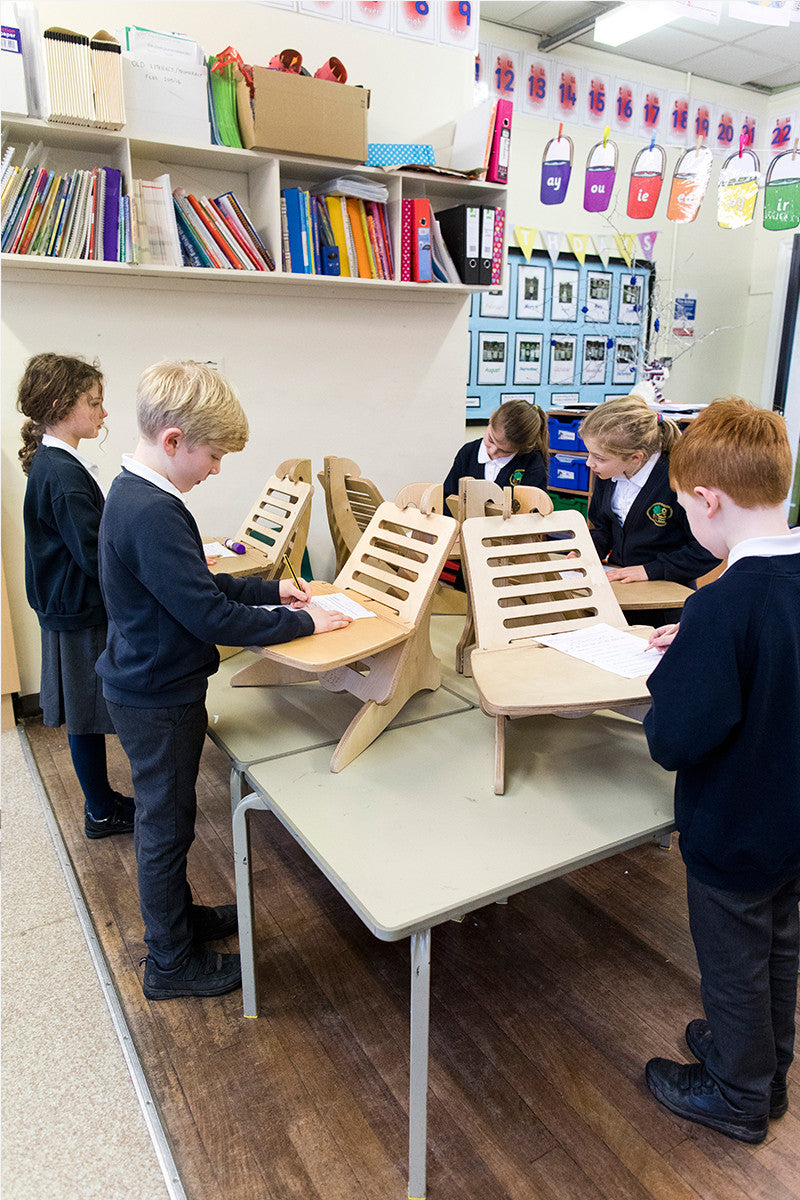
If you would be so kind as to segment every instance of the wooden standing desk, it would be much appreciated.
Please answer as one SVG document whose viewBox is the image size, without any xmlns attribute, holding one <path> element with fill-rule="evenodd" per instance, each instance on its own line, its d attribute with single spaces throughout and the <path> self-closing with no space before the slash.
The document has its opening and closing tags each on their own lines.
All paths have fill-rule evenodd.
<svg viewBox="0 0 800 1200">
<path fill-rule="evenodd" d="M 431 929 L 436 925 L 643 842 L 664 839 L 673 827 L 672 776 L 651 762 L 640 724 L 610 712 L 572 721 L 550 716 L 515 721 L 508 732 L 507 791 L 499 797 L 491 792 L 493 748 L 485 717 L 474 708 L 387 731 L 341 775 L 329 773 L 329 746 L 290 752 L 244 768 L 244 781 L 254 792 L 239 799 L 233 810 L 233 839 L 245 1016 L 257 1017 L 258 999 L 254 955 L 253 898 L 248 821 L 252 811 L 272 811 L 377 938 L 387 941 L 411 940 L 409 1128 L 409 1198 L 426 1195 L 427 1099 Z"/>
<path fill-rule="evenodd" d="M 682 608 L 692 589 L 672 581 L 660 580 L 648 580 L 640 582 L 628 583 L 611 582 L 611 587 L 618 602 L 623 611 L 630 611 L 660 609 L 677 609 Z"/>
<path fill-rule="evenodd" d="M 209 566 L 210 573 L 215 574 L 226 573 L 236 577 L 242 577 L 254 575 L 264 575 L 269 578 L 273 567 L 263 554 L 248 547 L 245 554 L 235 554 L 231 556 L 220 556 L 214 564 Z M 215 541 L 224 542 L 222 538 L 203 538 L 204 546 Z"/>
</svg>

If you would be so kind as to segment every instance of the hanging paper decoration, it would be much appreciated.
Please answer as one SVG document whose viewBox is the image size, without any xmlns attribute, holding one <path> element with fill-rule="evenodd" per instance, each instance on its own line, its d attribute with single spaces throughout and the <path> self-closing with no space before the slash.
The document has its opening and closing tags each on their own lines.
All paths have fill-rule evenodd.
<svg viewBox="0 0 800 1200">
<path fill-rule="evenodd" d="M 641 232 L 637 234 L 638 240 L 642 250 L 645 261 L 652 262 L 655 243 L 658 235 L 658 231 L 649 231 L 645 232 Z"/>
<path fill-rule="evenodd" d="M 522 97 L 522 110 L 538 116 L 546 117 L 550 106 L 550 84 L 555 68 L 554 61 L 545 56 L 529 55 L 525 59 L 524 73 L 525 79 L 525 85 Z"/>
<path fill-rule="evenodd" d="M 637 155 L 633 163 L 629 187 L 627 206 L 627 216 L 637 219 L 649 219 L 653 216 L 661 191 L 666 161 L 666 155 L 662 146 L 651 143 L 650 147 L 642 149 Z"/>
<path fill-rule="evenodd" d="M 769 230 L 786 230 L 796 227 L 800 221 L 800 156 L 795 143 L 795 148 L 778 155 L 772 161 L 766 175 L 764 197 L 764 210 L 763 227 Z"/>
<path fill-rule="evenodd" d="M 583 267 L 588 250 L 589 244 L 589 239 L 588 235 L 569 233 L 566 234 L 572 252 Z"/>
<path fill-rule="evenodd" d="M 593 234 L 592 237 L 597 253 L 600 258 L 604 268 L 607 269 L 613 245 L 610 235 L 604 234 Z"/>
<path fill-rule="evenodd" d="M 720 227 L 729 229 L 745 227 L 753 220 L 760 176 L 758 156 L 751 150 L 746 150 L 742 147 L 739 151 L 726 159 L 721 169 L 718 184 L 718 202 L 717 219 Z"/>
<path fill-rule="evenodd" d="M 607 140 L 608 128 L 603 142 L 597 144 L 590 150 L 587 162 L 584 195 L 584 209 L 588 212 L 605 212 L 608 208 L 616 177 L 617 155 L 617 147 L 615 143 Z"/>
<path fill-rule="evenodd" d="M 614 237 L 614 242 L 618 249 L 627 266 L 631 266 L 635 245 L 635 235 L 631 234 L 616 234 Z"/>
<path fill-rule="evenodd" d="M 693 221 L 696 217 L 705 194 L 709 179 L 713 160 L 712 152 L 706 146 L 699 146 L 695 149 L 685 151 L 676 164 L 667 211 L 667 218 L 678 223 L 688 223 Z"/>
<path fill-rule="evenodd" d="M 564 235 L 559 231 L 546 231 L 542 230 L 542 237 L 551 260 L 555 264 L 557 260 L 563 244 Z"/>
<path fill-rule="evenodd" d="M 542 203 L 546 205 L 562 204 L 566 196 L 572 168 L 573 146 L 571 138 L 559 134 L 558 138 L 551 139 L 545 147 L 543 157 L 540 197 Z"/>
<path fill-rule="evenodd" d="M 645 86 L 640 106 L 640 126 L 639 130 L 642 135 L 651 139 L 662 131 L 667 129 L 668 117 L 666 106 L 666 98 L 660 90 L 655 87 Z"/>
<path fill-rule="evenodd" d="M 514 230 L 515 239 L 525 258 L 526 262 L 530 262 L 533 247 L 538 231 L 537 229 L 515 225 Z"/>
</svg>

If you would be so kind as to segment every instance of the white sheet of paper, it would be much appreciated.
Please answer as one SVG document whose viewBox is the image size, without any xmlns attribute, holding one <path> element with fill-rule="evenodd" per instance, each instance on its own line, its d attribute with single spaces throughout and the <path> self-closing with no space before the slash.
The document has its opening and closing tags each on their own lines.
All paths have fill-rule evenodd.
<svg viewBox="0 0 800 1200">
<path fill-rule="evenodd" d="M 331 593 L 333 594 L 315 595 L 310 602 L 328 611 L 337 611 L 354 619 L 373 617 L 377 615 L 343 593 Z"/>
<path fill-rule="evenodd" d="M 654 649 L 646 650 L 647 643 L 643 639 L 604 623 L 599 623 L 588 628 L 553 635 L 541 636 L 535 639 L 540 643 L 627 678 L 648 676 L 660 660 L 661 652 Z"/>
<path fill-rule="evenodd" d="M 204 552 L 206 556 L 229 557 L 237 557 L 237 555 L 218 541 L 204 542 Z"/>
</svg>

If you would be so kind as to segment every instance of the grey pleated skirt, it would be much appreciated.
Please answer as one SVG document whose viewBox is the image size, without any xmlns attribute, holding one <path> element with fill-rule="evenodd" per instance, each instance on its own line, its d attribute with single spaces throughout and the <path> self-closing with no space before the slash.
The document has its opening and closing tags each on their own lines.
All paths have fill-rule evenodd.
<svg viewBox="0 0 800 1200">
<path fill-rule="evenodd" d="M 40 698 L 44 724 L 53 728 L 66 724 L 70 734 L 102 734 L 115 733 L 102 693 L 102 682 L 94 669 L 96 661 L 105 648 L 107 628 L 106 623 L 81 630 L 69 631 L 41 630 L 42 646 L 42 664 Z"/>
</svg>

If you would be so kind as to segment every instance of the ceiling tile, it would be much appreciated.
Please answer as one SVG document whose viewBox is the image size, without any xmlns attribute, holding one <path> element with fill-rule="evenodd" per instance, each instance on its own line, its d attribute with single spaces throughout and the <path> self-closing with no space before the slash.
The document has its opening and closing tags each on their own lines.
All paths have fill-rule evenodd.
<svg viewBox="0 0 800 1200">
<path fill-rule="evenodd" d="M 749 80 L 746 82 L 759 82 L 764 86 L 775 88 L 780 88 L 792 86 L 800 86 L 800 67 L 796 64 L 784 68 L 765 75 L 756 80 Z"/>
<path fill-rule="evenodd" d="M 668 26 L 643 35 L 615 48 L 607 47 L 595 41 L 591 33 L 577 40 L 581 44 L 599 50 L 638 59 L 642 61 L 670 67 L 677 62 L 716 49 L 718 45 L 714 40 L 694 34 L 688 34 Z"/>
<path fill-rule="evenodd" d="M 700 76 L 734 85 L 758 81 L 763 76 L 775 70 L 774 60 L 764 55 L 758 55 L 740 47 L 728 45 L 704 53 L 698 57 L 681 60 L 676 66 Z"/>
</svg>

